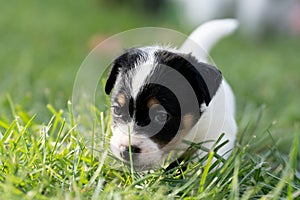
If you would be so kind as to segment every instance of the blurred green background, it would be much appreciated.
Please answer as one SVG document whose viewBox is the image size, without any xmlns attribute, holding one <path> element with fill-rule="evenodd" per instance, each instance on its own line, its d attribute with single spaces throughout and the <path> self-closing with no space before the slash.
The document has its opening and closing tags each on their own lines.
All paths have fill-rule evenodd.
<svg viewBox="0 0 300 200">
<path fill-rule="evenodd" d="M 176 24 L 175 20 L 166 18 L 161 15 L 153 18 L 151 15 L 144 15 L 142 11 L 124 3 L 119 7 L 114 2 L 93 0 L 85 1 L 81 0 L 75 2 L 70 0 L 62 1 L 47 1 L 29 0 L 25 2 L 16 0 L 6 2 L 1 1 L 0 10 L 0 61 L 0 78 L 1 82 L 0 89 L 0 101 L 2 106 L 6 99 L 6 95 L 9 94 L 15 103 L 20 104 L 28 110 L 32 110 L 32 112 L 44 112 L 46 103 L 50 103 L 57 107 L 62 108 L 66 106 L 66 102 L 71 96 L 72 88 L 76 73 L 84 59 L 97 43 L 114 34 L 130 29 L 143 26 L 162 26 L 175 28 Z M 7 105 L 3 105 L 1 111 L 1 115 L 5 115 L 4 112 Z"/>
<path fill-rule="evenodd" d="M 48 1 L 29 0 L 25 1 L 12 0 L 0 3 L 0 115 L 2 119 L 9 120 L 13 119 L 6 96 L 10 95 L 14 103 L 22 107 L 31 114 L 37 113 L 37 119 L 41 121 L 48 119 L 50 115 L 45 106 L 49 103 L 60 109 L 66 109 L 67 100 L 71 98 L 74 79 L 81 63 L 94 46 L 102 40 L 112 35 L 132 28 L 154 26 L 169 28 L 188 34 L 196 27 L 182 21 L 181 8 L 173 4 L 167 4 L 157 10 L 151 11 L 141 3 L 133 0 L 128 3 L 124 1 L 84 0 L 73 1 L 69 0 L 61 1 L 56 0 Z M 265 130 L 275 121 L 277 122 L 270 130 L 280 143 L 283 148 L 288 147 L 295 127 L 300 122 L 300 94 L 299 90 L 300 82 L 300 41 L 299 37 L 286 34 L 270 34 L 259 39 L 249 39 L 238 32 L 220 42 L 211 52 L 211 56 L 233 88 L 237 98 L 237 117 L 241 133 L 248 123 L 256 121 L 262 107 L 263 113 L 260 124 L 260 134 L 267 134 Z"/>
</svg>

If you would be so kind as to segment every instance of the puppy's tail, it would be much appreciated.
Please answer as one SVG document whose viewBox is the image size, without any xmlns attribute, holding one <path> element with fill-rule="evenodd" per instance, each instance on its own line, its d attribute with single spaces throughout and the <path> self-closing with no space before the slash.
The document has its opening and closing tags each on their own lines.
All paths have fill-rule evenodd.
<svg viewBox="0 0 300 200">
<path fill-rule="evenodd" d="M 221 39 L 226 36 L 231 34 L 232 33 L 237 29 L 238 25 L 238 21 L 235 19 L 221 19 L 219 20 L 215 20 L 209 21 L 201 25 L 193 31 L 186 41 L 185 41 L 180 49 L 182 51 L 187 53 L 191 53 L 195 54 L 200 52 L 193 52 L 198 48 L 199 50 L 199 45 L 207 54 L 215 44 Z M 201 55 L 201 60 L 206 58 Z M 199 55 L 195 55 L 195 56 L 199 58 Z"/>
</svg>

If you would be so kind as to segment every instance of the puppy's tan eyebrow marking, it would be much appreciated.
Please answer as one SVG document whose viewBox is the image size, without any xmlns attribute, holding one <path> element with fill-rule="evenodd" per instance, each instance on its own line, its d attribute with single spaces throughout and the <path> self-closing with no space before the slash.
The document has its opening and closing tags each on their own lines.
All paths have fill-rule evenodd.
<svg viewBox="0 0 300 200">
<path fill-rule="evenodd" d="M 150 109 L 152 106 L 156 106 L 160 104 L 160 102 L 154 97 L 153 97 L 149 99 L 147 103 L 147 107 Z"/>
<path fill-rule="evenodd" d="M 117 100 L 121 107 L 123 107 L 124 106 L 126 102 L 126 98 L 124 94 L 121 93 L 117 95 Z"/>
</svg>

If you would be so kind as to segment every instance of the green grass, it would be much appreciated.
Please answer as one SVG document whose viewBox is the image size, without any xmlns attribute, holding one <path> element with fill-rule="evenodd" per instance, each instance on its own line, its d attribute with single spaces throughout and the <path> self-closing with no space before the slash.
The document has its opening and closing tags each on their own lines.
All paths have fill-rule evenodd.
<svg viewBox="0 0 300 200">
<path fill-rule="evenodd" d="M 186 34 L 193 28 L 187 27 L 165 14 L 156 18 L 142 15 L 142 12 L 133 12 L 129 5 L 121 8 L 113 5 L 105 5 L 99 1 L 44 1 L 30 0 L 25 3 L 15 0 L 0 4 L 0 61 L 0 172 L 0 199 L 142 199 L 175 199 L 179 198 L 192 199 L 296 199 L 300 196 L 299 163 L 299 133 L 300 109 L 299 105 L 300 93 L 298 92 L 300 67 L 299 50 L 300 42 L 299 38 L 281 37 L 271 37 L 263 41 L 255 42 L 248 41 L 237 34 L 223 40 L 213 49 L 211 56 L 235 91 L 237 103 L 237 119 L 239 127 L 238 139 L 233 153 L 220 169 L 214 171 L 207 160 L 217 155 L 217 151 L 208 152 L 207 156 L 195 163 L 184 161 L 185 169 L 180 167 L 167 171 L 162 169 L 147 173 L 135 173 L 129 168 L 123 166 L 113 158 L 106 142 L 110 135 L 109 123 L 110 119 L 107 111 L 92 107 L 97 115 L 90 123 L 93 127 L 83 124 L 79 126 L 77 117 L 72 114 L 71 104 L 67 103 L 72 94 L 72 88 L 76 73 L 81 63 L 90 50 L 90 41 L 93 36 L 100 35 L 105 38 L 115 33 L 140 26 L 162 26 L 176 29 Z M 122 170 L 117 170 L 111 166 L 116 164 Z M 201 145 L 194 144 L 192 148 L 201 148 Z M 216 144 L 216 150 L 223 144 Z M 223 162 L 219 157 L 217 162 Z"/>
<path fill-rule="evenodd" d="M 74 119 L 71 111 L 58 111 L 48 104 L 49 111 L 53 115 L 47 123 L 43 124 L 36 123 L 36 116 L 25 116 L 22 110 L 15 109 L 11 111 L 18 116 L 14 121 L 8 123 L 1 120 L 0 125 L 6 131 L 2 133 L 0 140 L 0 153 L 1 157 L 0 164 L 0 199 L 14 199 L 18 198 L 27 199 L 70 199 L 84 198 L 91 199 L 105 198 L 162 199 L 184 198 L 189 199 L 251 199 L 255 198 L 268 199 L 295 198 L 299 196 L 300 186 L 299 178 L 295 176 L 298 148 L 298 140 L 299 128 L 295 129 L 293 142 L 291 146 L 289 155 L 285 158 L 278 150 L 275 143 L 271 149 L 267 149 L 259 155 L 252 154 L 249 149 L 258 142 L 258 138 L 254 137 L 246 142 L 238 141 L 233 153 L 226 162 L 217 157 L 217 162 L 213 164 L 211 160 L 217 153 L 217 149 L 224 144 L 216 144 L 215 151 L 211 151 L 204 157 L 194 164 L 189 160 L 184 162 L 178 167 L 167 171 L 162 168 L 151 173 L 145 172 L 136 173 L 128 168 L 121 166 L 119 171 L 110 164 L 115 161 L 107 145 L 103 145 L 97 135 L 106 137 L 110 132 L 107 126 L 108 117 L 100 114 L 95 125 L 97 132 L 92 134 L 89 143 L 74 123 L 72 126 Z M 250 124 L 244 134 L 251 134 L 259 124 Z M 211 171 L 217 163 L 223 162 L 223 166 L 217 170 Z M 201 148 L 201 145 L 194 144 L 192 148 Z M 186 169 L 180 167 L 185 165 Z"/>
</svg>

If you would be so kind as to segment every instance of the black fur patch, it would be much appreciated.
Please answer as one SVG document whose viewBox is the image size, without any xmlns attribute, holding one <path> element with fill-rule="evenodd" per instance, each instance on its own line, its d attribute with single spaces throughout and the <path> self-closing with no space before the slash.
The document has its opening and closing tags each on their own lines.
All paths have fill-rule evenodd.
<svg viewBox="0 0 300 200">
<path fill-rule="evenodd" d="M 135 121 L 136 125 L 135 128 L 135 132 L 142 134 L 149 135 L 151 139 L 161 147 L 162 147 L 171 141 L 175 137 L 178 132 L 180 128 L 181 117 L 181 113 L 180 104 L 173 92 L 169 89 L 161 85 L 155 84 L 148 84 L 143 87 L 143 89 L 138 95 L 136 100 Z M 162 125 L 155 121 L 154 116 L 161 111 L 162 107 L 167 112 L 168 116 L 167 121 Z M 147 105 L 149 99 L 156 98 L 160 103 L 161 107 L 155 107 L 151 112 Z M 151 118 L 151 114 L 152 116 L 152 121 Z"/>
<path fill-rule="evenodd" d="M 220 71 L 215 67 L 211 65 L 204 63 L 198 62 L 196 58 L 189 54 L 182 54 L 174 53 L 164 50 L 160 50 L 155 53 L 157 63 L 165 65 L 170 67 L 176 70 L 184 76 L 189 82 L 193 88 L 197 96 L 198 101 L 200 105 L 205 102 L 207 106 L 217 91 L 222 81 L 222 75 Z"/>
<path fill-rule="evenodd" d="M 105 87 L 105 90 L 106 94 L 110 94 L 111 91 L 114 86 L 115 83 L 118 75 L 121 71 L 121 73 L 125 73 L 129 70 L 133 68 L 135 64 L 141 61 L 145 61 L 147 57 L 147 56 L 144 52 L 137 48 L 131 48 L 133 49 L 129 49 L 123 54 L 114 60 L 110 71 L 108 75 Z"/>
</svg>

